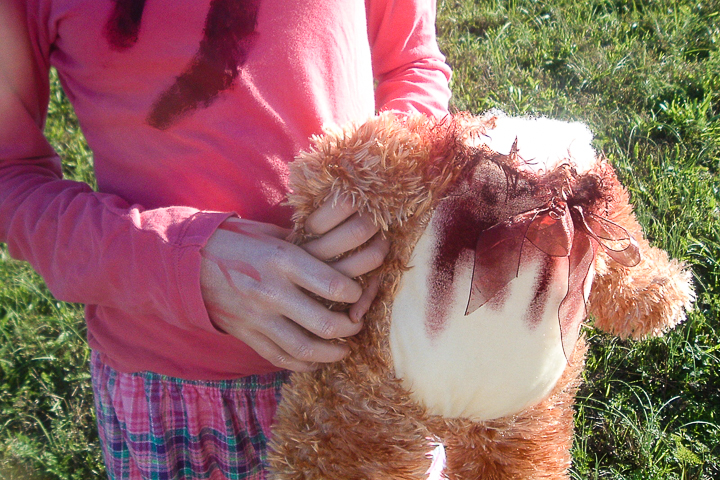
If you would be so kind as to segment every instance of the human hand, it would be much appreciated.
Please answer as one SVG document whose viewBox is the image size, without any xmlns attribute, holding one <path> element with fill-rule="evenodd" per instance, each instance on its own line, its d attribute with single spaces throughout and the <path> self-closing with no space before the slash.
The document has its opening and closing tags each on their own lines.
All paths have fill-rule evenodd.
<svg viewBox="0 0 720 480">
<path fill-rule="evenodd" d="M 304 245 L 303 248 L 317 258 L 326 261 L 350 250 L 370 239 L 367 247 L 330 265 L 351 279 L 369 272 L 381 265 L 389 251 L 390 242 L 377 233 L 379 229 L 372 222 L 369 216 L 362 216 L 357 213 L 357 206 L 347 199 L 341 199 L 335 203 L 327 202 L 321 206 L 306 219 L 305 226 L 307 233 L 323 236 Z M 349 316 L 354 321 L 359 322 L 368 310 L 379 289 L 379 277 L 371 276 L 359 300 L 350 307 Z"/>
<path fill-rule="evenodd" d="M 244 342 L 273 364 L 280 367 L 298 371 L 312 370 L 316 364 L 338 361 L 350 352 L 348 347 L 338 340 L 356 334 L 362 327 L 360 319 L 377 293 L 377 279 L 372 279 L 365 291 L 351 278 L 368 272 L 380 266 L 389 248 L 388 242 L 376 235 L 377 229 L 367 217 L 356 214 L 350 202 L 340 201 L 322 206 L 307 219 L 306 230 L 321 236 L 300 247 L 286 241 L 289 230 L 268 224 L 233 218 L 227 220 L 212 236 L 202 251 L 201 280 L 202 293 L 211 319 L 218 328 Z M 328 300 L 353 304 L 349 313 L 333 312 L 309 295 L 306 290 Z M 329 265 L 326 261 L 366 243 L 365 247 Z"/>
</svg>

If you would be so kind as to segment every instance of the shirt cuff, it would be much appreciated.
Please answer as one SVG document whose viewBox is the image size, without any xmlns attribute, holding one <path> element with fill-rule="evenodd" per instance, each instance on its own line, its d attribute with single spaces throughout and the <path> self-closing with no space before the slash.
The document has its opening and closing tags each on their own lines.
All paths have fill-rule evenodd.
<svg viewBox="0 0 720 480">
<path fill-rule="evenodd" d="M 175 271 L 177 290 L 185 317 L 189 326 L 201 329 L 211 333 L 227 335 L 214 326 L 209 317 L 201 292 L 200 278 L 201 256 L 200 251 L 206 244 L 210 237 L 224 221 L 233 216 L 237 217 L 237 214 L 230 212 L 198 212 L 188 219 L 185 229 L 180 238 L 180 244 L 176 251 Z"/>
</svg>

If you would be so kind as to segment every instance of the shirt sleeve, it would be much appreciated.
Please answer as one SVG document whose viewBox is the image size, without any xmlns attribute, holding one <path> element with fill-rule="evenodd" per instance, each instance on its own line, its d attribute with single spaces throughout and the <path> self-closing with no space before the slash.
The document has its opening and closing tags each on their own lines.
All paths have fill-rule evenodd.
<svg viewBox="0 0 720 480">
<path fill-rule="evenodd" d="M 373 71 L 377 83 L 376 92 L 376 107 L 378 111 L 391 110 L 418 112 L 438 117 L 446 116 L 451 93 L 448 84 L 451 75 L 451 71 L 438 47 L 435 30 L 436 10 L 436 0 L 366 0 L 366 7 L 368 15 L 368 35 L 372 51 Z"/>
<path fill-rule="evenodd" d="M 42 276 L 51 292 L 60 300 L 116 308 L 132 313 L 155 316 L 182 328 L 215 331 L 208 317 L 200 291 L 200 250 L 217 227 L 230 213 L 200 211 L 181 206 L 148 210 L 129 204 L 118 196 L 94 192 L 87 184 L 62 179 L 61 161 L 42 133 L 49 95 L 48 64 L 49 42 L 44 42 L 32 18 L 37 12 L 27 11 L 27 49 L 0 70 L 0 242 L 6 242 L 11 256 L 28 261 Z M 24 86 L 18 86 L 19 78 L 23 78 Z"/>
</svg>

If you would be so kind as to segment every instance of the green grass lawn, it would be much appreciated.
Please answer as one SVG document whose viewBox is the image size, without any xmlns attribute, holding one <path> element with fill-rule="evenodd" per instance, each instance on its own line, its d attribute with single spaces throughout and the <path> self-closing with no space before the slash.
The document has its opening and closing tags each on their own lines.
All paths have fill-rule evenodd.
<svg viewBox="0 0 720 480">
<path fill-rule="evenodd" d="M 720 0 L 703 2 L 636 0 L 477 1 L 450 0 L 439 3 L 438 28 L 441 46 L 453 68 L 453 108 L 479 113 L 493 107 L 514 114 L 542 115 L 585 121 L 596 134 L 596 146 L 604 151 L 631 192 L 639 218 L 652 242 L 691 265 L 699 297 L 686 323 L 663 338 L 640 342 L 621 341 L 589 328 L 585 330 L 592 350 L 578 402 L 573 477 L 579 479 L 720 479 L 720 235 Z M 55 301 L 29 266 L 11 259 L 0 249 L 0 449 L 0 479 L 101 479 L 103 470 L 95 432 L 81 308 Z M 91 181 L 91 158 L 69 106 L 55 83 L 46 133 L 65 159 L 67 175 Z"/>
</svg>

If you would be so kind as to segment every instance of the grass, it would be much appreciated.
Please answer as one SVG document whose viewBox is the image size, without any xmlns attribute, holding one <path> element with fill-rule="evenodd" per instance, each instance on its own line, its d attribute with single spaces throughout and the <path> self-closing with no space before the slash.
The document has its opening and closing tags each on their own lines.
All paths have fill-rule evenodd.
<svg viewBox="0 0 720 480">
<path fill-rule="evenodd" d="M 81 306 L 61 302 L 54 299 L 38 275 L 25 263 L 11 259 L 4 245 L 0 249 L 0 398 L 0 480 L 104 479 L 104 470 L 96 432 L 88 364 L 89 355 Z M 93 184 L 91 155 L 72 110 L 54 75 L 49 115 L 45 131 L 52 144 L 64 160 L 64 172 L 66 176 Z"/>
<path fill-rule="evenodd" d="M 698 293 L 696 306 L 685 323 L 665 337 L 642 342 L 621 341 L 589 328 L 585 330 L 592 348 L 577 406 L 577 428 L 572 475 L 575 479 L 707 480 L 720 478 L 720 179 L 720 0 L 697 2 L 666 0 L 605 0 L 544 2 L 529 0 L 440 0 L 438 26 L 441 47 L 453 69 L 453 108 L 477 112 L 496 107 L 513 114 L 544 115 L 587 122 L 596 135 L 596 146 L 604 151 L 630 191 L 640 219 L 651 241 L 692 266 Z M 9 259 L 5 250 L 0 250 L 0 449 L 0 479 L 101 479 L 103 474 L 93 423 L 81 308 L 55 301 L 28 265 Z M 47 134 L 64 159 L 69 177 L 92 181 L 90 155 L 62 92 L 54 85 Z"/>
<path fill-rule="evenodd" d="M 85 339 L 81 308 L 55 301 L 37 276 L 26 265 L 9 260 L 3 253 L 3 267 L 0 271 L 0 330 L 3 340 L 0 350 L 1 365 L 0 406 L 0 478 L 16 479 L 44 478 L 85 479 L 99 477 L 101 461 L 95 430 L 88 367 L 88 351 Z"/>
<path fill-rule="evenodd" d="M 620 341 L 590 328 L 586 330 L 592 348 L 577 409 L 577 430 L 572 476 L 577 479 L 720 479 L 720 343 L 718 263 L 720 256 L 720 183 L 718 179 L 720 148 L 720 2 L 648 1 L 623 2 L 606 0 L 545 2 L 521 0 L 486 2 L 444 1 L 438 21 L 441 45 L 455 71 L 454 104 L 457 109 L 478 111 L 496 107 L 514 114 L 531 114 L 586 121 L 596 134 L 596 146 L 604 151 L 631 192 L 640 219 L 651 241 L 692 266 L 698 291 L 698 303 L 685 324 L 665 337 L 638 343 Z"/>
</svg>

